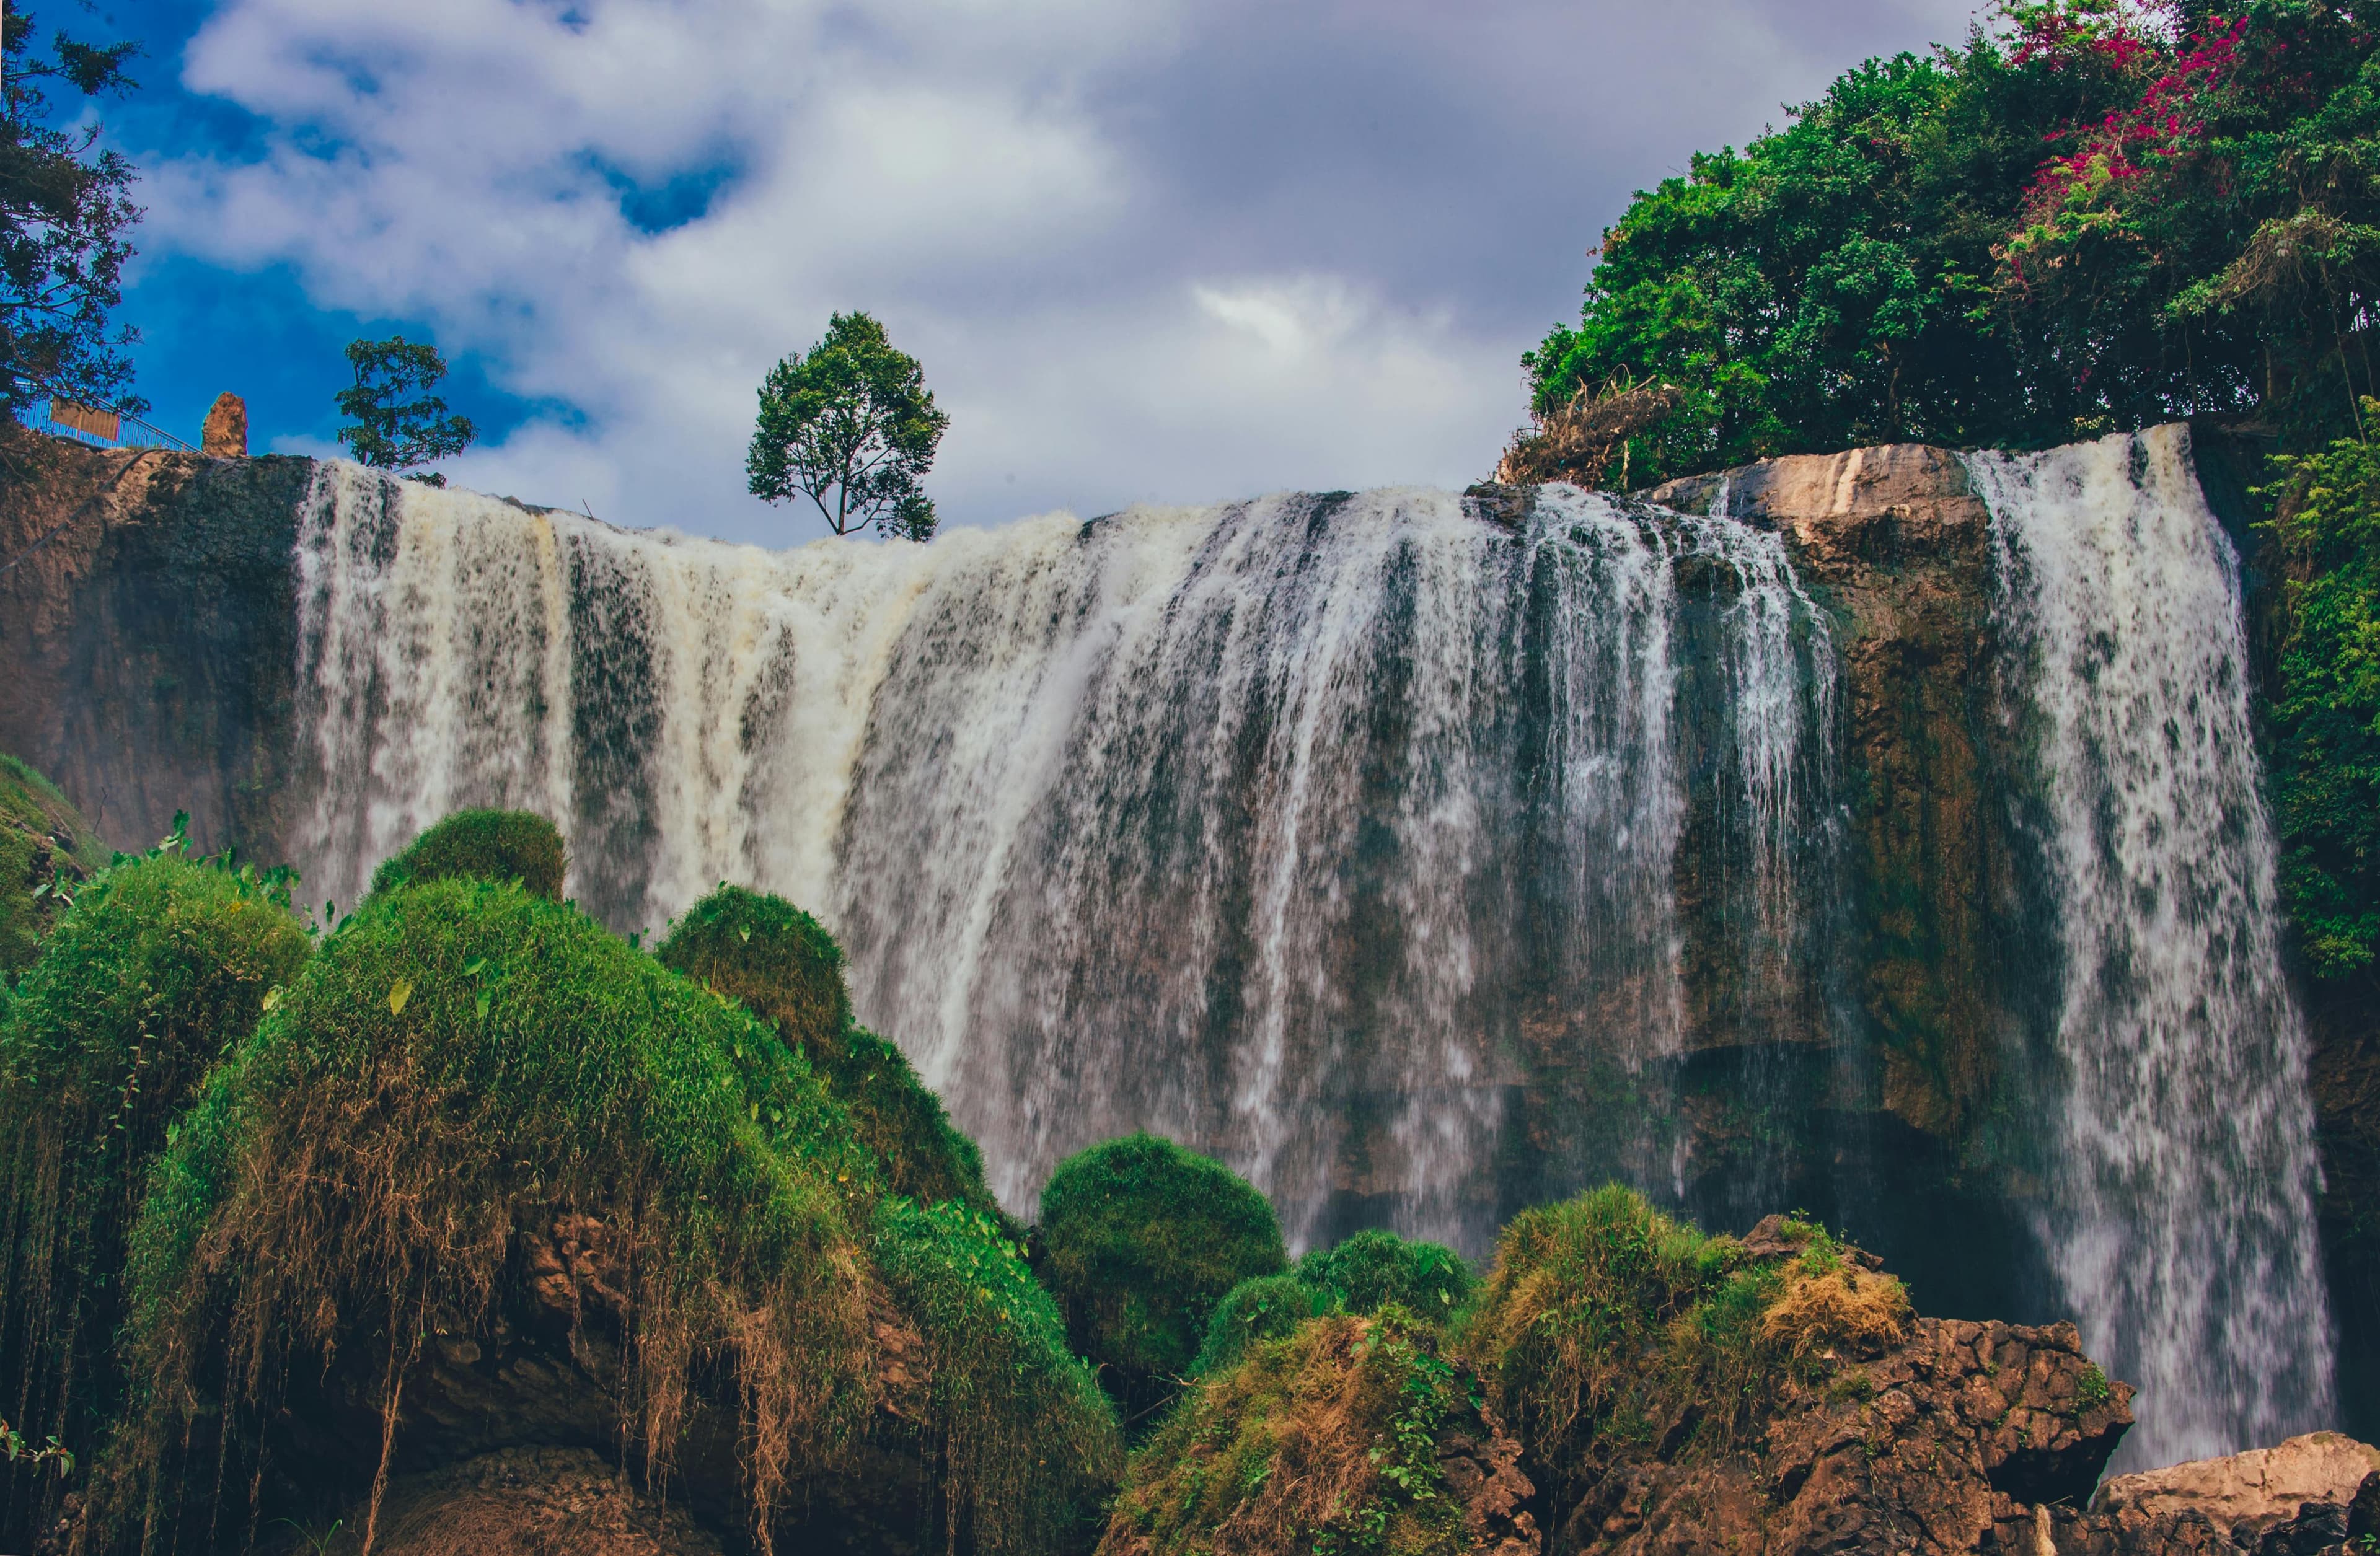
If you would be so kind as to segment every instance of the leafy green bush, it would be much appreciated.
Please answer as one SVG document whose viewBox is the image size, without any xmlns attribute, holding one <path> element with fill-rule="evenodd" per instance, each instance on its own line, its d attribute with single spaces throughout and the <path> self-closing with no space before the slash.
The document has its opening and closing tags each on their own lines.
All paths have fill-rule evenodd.
<svg viewBox="0 0 2380 1556">
<path fill-rule="evenodd" d="M 1442 1335 L 1392 1305 L 1372 1318 L 1341 1315 L 1307 1319 L 1286 1335 L 1253 1343 L 1244 1359 L 1197 1382 L 1134 1456 L 1125 1487 L 1117 1498 L 1099 1556 L 1192 1556 L 1225 1550 L 1238 1556 L 1345 1556 L 1361 1550 L 1455 1556 L 1475 1548 L 1463 1502 L 1451 1493 L 1440 1462 L 1441 1442 L 1452 1428 L 1481 1443 L 1490 1435 L 1478 1415 L 1475 1380 L 1441 1354 Z"/>
<path fill-rule="evenodd" d="M 1305 1321 L 1335 1310 L 1331 1296 L 1293 1273 L 1256 1276 L 1235 1284 L 1216 1307 L 1188 1373 L 1192 1379 L 1202 1379 L 1236 1364 L 1256 1345 L 1265 1341 L 1285 1339 Z"/>
<path fill-rule="evenodd" d="M 552 821 L 530 812 L 472 808 L 452 814 L 427 830 L 376 871 L 370 888 L 375 894 L 406 884 L 420 884 L 452 877 L 468 877 L 501 882 L 518 880 L 532 895 L 560 902 L 568 862 L 564 842 Z"/>
<path fill-rule="evenodd" d="M 307 961 L 310 942 L 276 888 L 255 876 L 166 851 L 101 870 L 76 895 L 0 1023 L 0 1134 L 7 1158 L 0 1288 L 0 1392 L 15 1428 L 38 1443 L 51 1436 L 87 1451 L 119 1404 L 124 1381 L 114 1343 L 121 1307 L 126 1237 L 139 1210 L 147 1175 L 206 1068 L 253 1029 L 266 1003 Z M 10 1497 L 11 1518 L 30 1513 L 39 1497 Z"/>
<path fill-rule="evenodd" d="M 1084 1365 L 1072 1354 L 1051 1297 L 1034 1279 L 1020 1246 L 1001 1221 L 954 1200 L 927 1206 L 905 1198 L 885 1198 L 875 1210 L 870 1248 L 887 1284 L 926 1339 L 939 1453 L 969 1497 L 949 1500 L 946 1512 L 953 1542 L 967 1529 L 978 1551 L 1062 1552 L 1088 1543 L 1123 1467 L 1122 1440 L 1113 1412 Z"/>
<path fill-rule="evenodd" d="M 1358 1233 L 1331 1248 L 1309 1251 L 1290 1274 L 1258 1276 L 1241 1282 L 1216 1306 L 1189 1375 L 1202 1378 L 1237 1362 L 1257 1342 L 1285 1337 L 1306 1319 L 1335 1312 L 1367 1316 L 1395 1306 L 1418 1322 L 1443 1325 L 1458 1313 L 1475 1282 L 1469 1266 L 1451 1249 L 1437 1244 L 1407 1241 L 1381 1229 Z"/>
<path fill-rule="evenodd" d="M 0 992 L 14 985 L 39 956 L 41 940 L 71 894 L 71 888 L 92 870 L 105 866 L 108 857 L 73 806 L 43 776 L 15 758 L 0 752 Z"/>
<path fill-rule="evenodd" d="M 656 953 L 662 964 L 755 1012 L 806 1054 L 832 1093 L 848 1111 L 861 1139 L 879 1156 L 892 1191 L 924 1201 L 960 1200 L 987 1215 L 1005 1221 L 986 1185 L 980 1153 L 975 1142 L 951 1125 L 939 1097 L 923 1085 L 898 1047 L 852 1023 L 840 947 L 816 919 L 780 897 L 723 884 L 680 918 Z"/>
<path fill-rule="evenodd" d="M 329 1361 L 334 1347 L 376 1357 L 389 1416 L 430 1322 L 472 1333 L 508 1295 L 514 1227 L 572 1212 L 595 1216 L 614 1229 L 635 1279 L 619 1394 L 622 1434 L 664 1473 L 701 1371 L 715 1368 L 741 1421 L 749 1502 L 759 1532 L 783 1509 L 795 1467 L 849 1440 L 866 1422 L 871 1395 L 864 1257 L 850 1215 L 873 1192 L 872 1165 L 805 1062 L 743 1010 L 668 972 L 577 912 L 515 885 L 451 877 L 378 893 L 326 943 L 249 1041 L 210 1078 L 162 1162 L 134 1240 L 128 1355 L 140 1389 L 102 1513 L 124 1528 L 174 1494 L 176 1456 L 212 1378 L 227 1379 L 231 1462 L 252 1453 L 280 1379 Z"/>
<path fill-rule="evenodd" d="M 2320 454 L 2282 461 L 2281 504 L 2272 529 L 2291 574 L 2285 602 L 2281 694 L 2272 713 L 2277 741 L 2277 807 L 2284 859 L 2284 882 L 2311 962 L 2318 975 L 2338 978 L 2372 966 L 2380 942 L 2380 449 L 2362 440 L 2341 440 Z M 2380 403 L 2366 399 L 2366 418 L 2380 414 Z"/>
<path fill-rule="evenodd" d="M 1441 1321 L 1453 1316 L 1468 1297 L 1475 1281 L 1469 1265 L 1451 1249 L 1435 1243 L 1408 1241 L 1382 1229 L 1360 1232 L 1330 1248 L 1310 1251 L 1298 1263 L 1297 1273 L 1306 1283 L 1330 1295 L 1346 1312 L 1372 1314 L 1393 1303 L 1403 1307 L 1427 1320 Z"/>
<path fill-rule="evenodd" d="M 1284 1271 L 1288 1261 L 1278 1220 L 1265 1197 L 1224 1165 L 1145 1132 L 1094 1146 L 1061 1162 L 1043 1189 L 1039 1207 L 1040 1277 L 1057 1297 L 1074 1347 L 1101 1369 L 1101 1378 L 1132 1420 L 1170 1396 L 1192 1365 L 1217 1305 L 1244 1279 Z"/>
</svg>

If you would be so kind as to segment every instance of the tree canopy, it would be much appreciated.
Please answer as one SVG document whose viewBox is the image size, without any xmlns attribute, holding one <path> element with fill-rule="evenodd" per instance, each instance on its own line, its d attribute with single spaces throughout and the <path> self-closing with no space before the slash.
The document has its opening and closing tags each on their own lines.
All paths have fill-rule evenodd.
<svg viewBox="0 0 2380 1556">
<path fill-rule="evenodd" d="M 2191 414 L 2258 412 L 2308 447 L 2357 426 L 2356 395 L 2372 387 L 2364 325 L 2380 272 L 2380 83 L 2367 7 L 2329 0 L 2252 0 L 2217 15 L 2197 1 L 2052 0 L 2003 6 L 1960 47 L 1864 63 L 1747 148 L 1695 155 L 1688 173 L 1640 194 L 1605 236 L 1577 324 L 1558 326 L 1525 359 L 1538 413 L 1655 377 L 1681 390 L 1675 409 L 1606 457 L 1641 482 L 1779 454 L 1897 440 L 2037 446 Z"/>
<path fill-rule="evenodd" d="M 0 402 L 9 414 L 50 395 L 138 415 L 149 405 L 129 393 L 133 370 L 122 348 L 138 339 L 130 327 L 110 328 L 110 317 L 121 301 L 121 268 L 134 251 L 125 234 L 141 213 L 128 196 L 135 171 L 120 152 L 99 146 L 103 128 L 94 121 L 66 128 L 55 124 L 51 93 L 61 89 L 89 100 L 131 88 L 125 67 L 140 53 L 136 43 L 93 44 L 54 31 L 45 49 L 36 47 L 39 28 L 33 16 L 14 5 L 0 9 Z"/>
<path fill-rule="evenodd" d="M 335 395 L 338 410 L 355 419 L 336 433 L 360 464 L 401 470 L 461 453 L 476 438 L 476 428 L 466 417 L 449 414 L 445 400 L 430 392 L 447 376 L 448 365 L 433 345 L 409 342 L 401 334 L 383 340 L 356 340 L 345 351 L 354 373 L 354 383 Z M 421 476 L 414 478 L 443 487 L 443 477 Z"/>
<path fill-rule="evenodd" d="M 880 531 L 922 541 L 931 537 L 937 517 L 920 484 L 950 420 L 926 388 L 918 362 L 892 346 L 881 323 L 864 312 L 832 314 L 826 335 L 804 356 L 788 356 L 770 371 L 759 393 L 759 416 L 747 463 L 750 492 L 773 503 L 808 496 L 838 536 L 873 524 Z"/>
</svg>

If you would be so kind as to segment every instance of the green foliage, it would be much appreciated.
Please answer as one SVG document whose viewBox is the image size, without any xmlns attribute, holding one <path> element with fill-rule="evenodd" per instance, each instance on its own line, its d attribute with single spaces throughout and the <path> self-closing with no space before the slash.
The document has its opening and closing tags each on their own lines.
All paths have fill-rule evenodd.
<svg viewBox="0 0 2380 1556">
<path fill-rule="evenodd" d="M 421 884 L 440 879 L 467 877 L 496 881 L 519 881 L 531 894 L 559 902 L 567 868 L 565 846 L 558 830 L 549 820 L 530 812 L 475 809 L 454 813 L 430 828 L 376 870 L 370 889 L 375 894 L 406 884 Z"/>
<path fill-rule="evenodd" d="M 1475 1282 L 1472 1270 L 1452 1249 L 1435 1243 L 1407 1241 L 1381 1229 L 1359 1232 L 1333 1247 L 1308 1252 L 1299 1262 L 1297 1273 L 1306 1283 L 1330 1295 L 1343 1311 L 1368 1315 L 1394 1303 L 1435 1322 L 1451 1317 L 1466 1301 Z"/>
<path fill-rule="evenodd" d="M 782 898 L 724 884 L 687 910 L 655 954 L 664 965 L 759 1015 L 805 1054 L 833 1097 L 850 1112 L 854 1129 L 879 1159 L 892 1192 L 927 1202 L 957 1200 L 1004 1223 L 1006 1219 L 986 1186 L 979 1149 L 950 1124 L 940 1099 L 921 1082 L 898 1047 L 852 1022 L 840 947 L 816 919 Z"/>
<path fill-rule="evenodd" d="M 1101 1550 L 1116 1556 L 1183 1556 L 1218 1550 L 1352 1556 L 1355 1552 L 1459 1553 L 1471 1548 L 1464 1510 L 1450 1490 L 1439 1463 L 1440 1442 L 1452 1427 L 1484 1439 L 1476 1380 L 1443 1354 L 1440 1333 L 1393 1304 L 1374 1317 L 1326 1316 L 1252 1344 L 1244 1358 L 1197 1382 L 1135 1454 Z"/>
<path fill-rule="evenodd" d="M 90 871 L 105 865 L 108 857 L 73 806 L 43 776 L 16 759 L 0 752 L 0 993 L 12 987 L 38 957 L 42 936 L 71 899 L 74 889 Z"/>
<path fill-rule="evenodd" d="M 2380 940 L 2380 448 L 2361 440 L 2341 440 L 2319 454 L 2282 461 L 2281 503 L 2272 529 L 2289 565 L 2279 697 L 2272 713 L 2277 743 L 2276 788 L 2285 880 L 2310 961 L 2319 975 L 2339 978 L 2372 966 Z M 2367 413 L 2380 412 L 2380 403 L 2366 400 Z"/>
<path fill-rule="evenodd" d="M 1739 1442 L 1775 1387 L 1795 1375 L 1792 1337 L 1773 1335 L 1766 1320 L 1793 1284 L 1786 1269 L 1748 1259 L 1741 1244 L 1663 1217 L 1633 1191 L 1614 1185 L 1524 1212 L 1503 1229 L 1494 1264 L 1460 1331 L 1463 1351 L 1478 1366 L 1498 1415 L 1526 1446 L 1528 1474 L 1560 1508 L 1628 1456 L 1648 1453 L 1674 1431 L 1680 1440 L 1662 1455 L 1677 1463 L 1723 1454 Z M 1799 1227 L 1815 1273 L 1832 1273 L 1840 1253 L 1821 1230 Z"/>
<path fill-rule="evenodd" d="M 905 1198 L 886 1198 L 875 1211 L 870 1246 L 880 1271 L 927 1342 L 927 1364 L 941 1453 L 969 1497 L 951 1500 L 947 1512 L 953 1541 L 968 1528 L 978 1550 L 1036 1552 L 1066 1550 L 1087 1541 L 1123 1468 L 1122 1441 L 1113 1412 L 1087 1368 L 1071 1352 L 1053 1302 L 1026 1264 L 1024 1249 L 1002 1222 L 954 1200 L 929 1206 Z"/>
<path fill-rule="evenodd" d="M 355 420 L 338 430 L 337 440 L 349 447 L 358 462 L 375 468 L 403 469 L 462 453 L 476 437 L 476 428 L 466 417 L 447 414 L 446 401 L 429 392 L 447 376 L 447 363 L 432 345 L 409 342 L 399 335 L 379 341 L 357 339 L 345 349 L 355 381 L 334 396 L 338 410 Z M 428 478 L 431 484 L 443 485 L 443 478 Z"/>
<path fill-rule="evenodd" d="M 113 1343 L 120 1319 L 125 1248 L 149 1172 L 206 1068 L 255 1027 L 260 1013 L 307 960 L 310 945 L 276 882 L 166 849 L 103 869 L 79 892 L 0 1024 L 0 1136 L 7 1154 L 0 1297 L 0 1393 L 28 1438 L 88 1444 L 117 1409 L 125 1381 Z M 32 1511 L 19 1497 L 11 1512 Z"/>
<path fill-rule="evenodd" d="M 48 395 L 138 415 L 148 403 L 128 394 L 133 367 L 122 349 L 139 338 L 129 327 L 109 330 L 109 317 L 121 301 L 121 268 L 134 252 L 125 234 L 141 213 L 128 196 L 135 171 L 118 152 L 98 149 L 103 128 L 77 103 L 59 126 L 48 94 L 61 86 L 88 100 L 133 88 L 124 67 L 140 52 L 134 43 L 94 45 L 55 31 L 46 52 L 35 48 L 39 23 L 21 5 L 10 4 L 0 16 L 0 410 L 11 415 Z"/>
<path fill-rule="evenodd" d="M 759 393 L 759 416 L 747 463 L 750 492 L 773 503 L 807 495 L 839 536 L 872 524 L 884 532 L 923 541 L 934 532 L 935 513 L 920 484 L 950 420 L 925 387 L 919 363 L 892 346 L 881 324 L 864 312 L 832 314 L 827 334 L 805 356 L 786 358 L 771 370 Z"/>
<path fill-rule="evenodd" d="M 2077 1380 L 2076 1404 L 2079 1410 L 2087 1411 L 2107 1404 L 2114 1398 L 2113 1390 L 2103 1370 L 2095 1363 L 2084 1366 Z"/>
<path fill-rule="evenodd" d="M 1307 1320 L 1337 1310 L 1330 1294 L 1314 1286 L 1294 1272 L 1251 1277 L 1234 1285 L 1216 1307 L 1188 1373 L 1192 1379 L 1204 1378 L 1238 1363 L 1252 1347 L 1265 1341 L 1287 1338 Z"/>
<path fill-rule="evenodd" d="M 847 1210 L 873 1193 L 872 1165 L 805 1062 L 743 1010 L 672 974 L 575 911 L 511 885 L 454 877 L 378 893 L 322 949 L 249 1040 L 212 1075 L 161 1163 L 134 1240 L 128 1354 L 140 1387 L 103 1511 L 124 1527 L 172 1492 L 179 1450 L 210 1377 L 229 1379 L 233 1460 L 256 1452 L 257 1425 L 275 1408 L 274 1380 L 331 1361 L 338 1346 L 370 1358 L 373 1378 L 402 1378 L 431 1321 L 471 1333 L 506 1295 L 513 1228 L 576 1212 L 607 1222 L 634 1277 L 619 1394 L 623 1437 L 664 1472 L 684 1422 L 699 1357 L 716 1357 L 746 1444 L 747 1490 L 759 1526 L 783 1506 L 793 1466 L 849 1439 L 866 1419 L 868 1335 L 861 1255 Z"/>
<path fill-rule="evenodd" d="M 2361 330 L 2380 280 L 2380 95 L 2369 26 L 2337 0 L 2252 0 L 2224 12 L 2057 0 L 2008 6 L 1959 47 L 1863 64 L 1745 150 L 1696 155 L 1687 174 L 1640 195 L 1606 237 L 1577 326 L 1557 328 L 1526 359 L 1541 414 L 1606 383 L 1656 377 L 1685 392 L 1666 422 L 1631 441 L 1636 479 L 1648 481 L 1771 455 L 1888 441 L 2037 446 L 2188 414 L 2257 407 L 2304 449 L 2356 421 L 2350 385 L 2372 386 Z"/>
<path fill-rule="evenodd" d="M 1292 1273 L 1258 1276 L 1239 1282 L 1217 1306 L 1189 1374 L 1202 1378 L 1237 1362 L 1256 1343 L 1287 1336 L 1307 1319 L 1332 1312 L 1368 1316 L 1394 1307 L 1419 1322 L 1443 1325 L 1464 1305 L 1475 1281 L 1468 1265 L 1451 1249 L 1436 1243 L 1408 1242 L 1385 1230 L 1366 1230 L 1330 1248 L 1309 1251 Z"/>
<path fill-rule="evenodd" d="M 1284 1271 L 1288 1261 L 1278 1219 L 1263 1195 L 1221 1164 L 1146 1132 L 1093 1146 L 1060 1163 L 1039 1198 L 1039 1275 L 1057 1298 L 1074 1347 L 1100 1368 L 1101 1380 L 1133 1420 L 1171 1396 L 1194 1362 L 1217 1305 L 1244 1279 Z"/>
</svg>

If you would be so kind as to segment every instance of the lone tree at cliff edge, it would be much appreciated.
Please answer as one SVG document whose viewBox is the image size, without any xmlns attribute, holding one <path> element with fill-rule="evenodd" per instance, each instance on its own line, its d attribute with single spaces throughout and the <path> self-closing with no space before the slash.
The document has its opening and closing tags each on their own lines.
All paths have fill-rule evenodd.
<svg viewBox="0 0 2380 1556">
<path fill-rule="evenodd" d="M 349 446 L 358 463 L 376 468 L 403 469 L 461 453 L 476 438 L 476 428 L 465 416 L 448 414 L 444 399 L 428 392 L 447 376 L 447 363 L 432 345 L 407 342 L 401 334 L 383 341 L 356 340 L 346 350 L 356 382 L 334 396 L 339 411 L 356 419 L 337 432 L 338 441 Z M 421 471 L 407 478 L 431 485 L 443 487 L 443 475 Z"/>
<path fill-rule="evenodd" d="M 950 419 L 925 387 L 919 363 L 892 346 L 881 323 L 864 312 L 832 315 L 826 335 L 805 356 L 786 358 L 771 370 L 759 393 L 759 416 L 747 463 L 750 492 L 773 503 L 808 496 L 839 536 L 872 524 L 883 532 L 922 541 L 931 537 L 937 518 L 920 483 Z"/>
</svg>

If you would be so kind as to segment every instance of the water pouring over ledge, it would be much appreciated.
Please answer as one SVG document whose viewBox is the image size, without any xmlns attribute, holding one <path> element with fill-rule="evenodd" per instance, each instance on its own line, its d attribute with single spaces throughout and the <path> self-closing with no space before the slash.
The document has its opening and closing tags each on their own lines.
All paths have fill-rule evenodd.
<svg viewBox="0 0 2380 1556">
<path fill-rule="evenodd" d="M 860 1017 L 903 1043 L 984 1148 L 996 1188 L 1019 1208 L 1066 1150 L 1131 1127 L 1155 1127 L 1224 1158 L 1268 1189 L 1300 1243 L 1380 1222 L 1479 1251 L 1516 1205 L 1616 1174 L 1722 1222 L 1811 1193 L 1808 1168 L 1857 1151 L 1819 1124 L 1833 1093 L 1864 1085 L 1870 1037 L 1851 997 L 1838 650 L 1780 536 L 1755 525 L 1548 487 L 1523 517 L 1492 523 L 1444 492 L 1337 493 L 955 533 L 928 548 L 812 546 L 783 554 L 643 534 L 320 466 L 299 526 L 300 723 L 322 774 L 297 852 L 319 893 L 349 901 L 379 857 L 457 804 L 521 805 L 557 816 L 573 840 L 577 897 L 619 929 L 655 928 L 722 878 L 775 890 L 820 912 L 846 943 Z M 2046 1121 L 2033 1221 L 2060 1289 L 2046 1301 L 2148 1389 L 2138 1453 L 2270 1435 L 2252 1374 L 2271 1361 L 2226 1325 L 2305 1330 L 2300 1377 L 2319 1387 L 2321 1296 L 2277 1250 L 2313 1246 L 2303 1189 L 2243 1200 L 2227 1174 L 2289 1161 L 2229 1158 L 2116 1191 L 2095 1155 L 2107 1099 L 2073 1058 L 2103 1018 L 2166 1030 L 2120 989 L 2121 1013 L 2010 1028 L 2016 1082 Z M 2073 450 L 2040 457 L 2034 488 L 1974 467 L 2004 536 L 2006 697 L 2027 728 L 2101 692 L 2022 603 L 2021 570 L 2063 512 L 2177 507 L 2180 496 L 2137 473 L 2087 496 L 2046 498 Z M 2213 1083 L 2267 1098 L 2268 1134 L 2306 1156 L 2301 1053 L 2256 1062 L 2238 1035 L 2193 1049 L 2155 1038 L 2147 1064 L 2180 1064 L 2178 1149 L 2195 1149 Z M 2267 991 L 2222 1007 L 2239 1023 L 2288 1008 L 2272 930 L 2269 825 L 2223 831 L 2227 872 L 2267 884 L 2228 900 L 2229 972 Z M 2118 933 L 2166 937 L 2180 920 L 2106 926 L 2135 899 L 2073 879 L 2040 899 L 2068 982 Z M 2211 1197 L 2221 1246 L 2261 1255 L 2222 1289 L 2183 1299 L 2170 1262 L 2216 1250 L 2175 1236 L 2174 1191 Z M 2085 778 L 2050 739 L 2009 813 L 2052 882 L 2060 796 Z M 2183 517 L 2150 538 L 2202 594 L 2211 576 L 2237 639 L 2237 584 Z M 2253 806 L 2252 755 L 2242 747 L 2173 781 L 2244 791 Z M 2237 641 L 2211 648 L 2205 674 L 2241 679 Z M 2148 1340 L 2196 1334 L 2215 1364 Z M 2074 576 L 2128 588 L 2086 554 Z M 2170 641 L 2128 650 L 2164 665 Z"/>
</svg>

